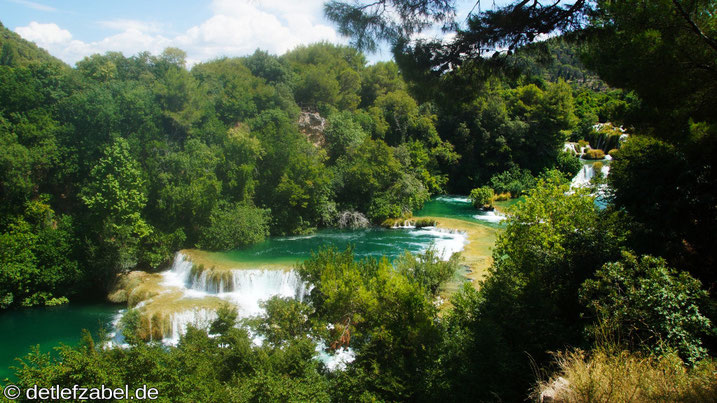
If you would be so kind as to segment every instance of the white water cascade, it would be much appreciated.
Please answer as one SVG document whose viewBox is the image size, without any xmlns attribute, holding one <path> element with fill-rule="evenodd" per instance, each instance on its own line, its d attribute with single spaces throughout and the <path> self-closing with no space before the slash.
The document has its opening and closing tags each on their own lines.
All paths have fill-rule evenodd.
<svg viewBox="0 0 717 403">
<path fill-rule="evenodd" d="M 586 187 L 590 185 L 591 179 L 596 175 L 592 164 L 585 164 L 578 173 L 572 180 L 571 187 Z M 603 165 L 601 171 L 604 177 L 607 177 L 610 168 L 609 165 Z"/>
<path fill-rule="evenodd" d="M 179 289 L 183 294 L 182 299 L 195 299 L 199 300 L 209 297 L 217 297 L 237 306 L 239 317 L 243 318 L 263 314 L 260 302 L 276 296 L 295 298 L 301 301 L 311 289 L 304 283 L 293 270 L 272 270 L 258 269 L 236 270 L 218 270 L 206 269 L 199 271 L 194 269 L 193 263 L 183 253 L 177 253 L 171 269 L 162 273 L 163 280 L 160 284 L 171 289 Z M 216 312 L 210 309 L 198 308 L 169 314 L 170 326 L 164 340 L 165 344 L 175 344 L 190 324 L 205 329 L 217 317 Z"/>
<path fill-rule="evenodd" d="M 489 211 L 484 211 L 478 214 L 473 216 L 475 219 L 493 223 L 498 223 L 508 218 L 503 214 L 495 210 L 491 210 Z"/>
<path fill-rule="evenodd" d="M 468 241 L 467 236 L 464 232 L 455 230 L 433 227 L 423 227 L 409 233 L 415 236 L 430 234 L 435 238 L 432 245 L 438 253 L 442 260 L 448 260 L 453 254 L 463 250 Z M 428 249 L 428 246 L 423 250 Z"/>
</svg>

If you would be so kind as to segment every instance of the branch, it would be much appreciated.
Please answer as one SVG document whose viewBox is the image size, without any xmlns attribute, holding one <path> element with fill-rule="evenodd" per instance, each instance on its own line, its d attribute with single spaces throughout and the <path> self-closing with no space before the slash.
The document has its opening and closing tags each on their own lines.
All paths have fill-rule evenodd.
<svg viewBox="0 0 717 403">
<path fill-rule="evenodd" d="M 705 34 L 699 27 L 692 19 L 689 14 L 684 9 L 678 0 L 672 0 L 673 4 L 677 9 L 679 13 L 685 20 L 695 33 L 707 43 L 713 50 L 717 51 L 717 41 L 716 41 Z"/>
</svg>

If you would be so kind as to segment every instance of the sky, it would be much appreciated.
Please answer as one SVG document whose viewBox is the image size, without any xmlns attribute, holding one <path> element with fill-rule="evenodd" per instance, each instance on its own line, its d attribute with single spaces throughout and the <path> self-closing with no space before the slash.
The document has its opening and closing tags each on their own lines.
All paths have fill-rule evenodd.
<svg viewBox="0 0 717 403">
<path fill-rule="evenodd" d="M 323 14 L 323 0 L 222 0 L 200 1 L 178 0 L 0 0 L 0 20 L 5 26 L 71 65 L 89 55 L 116 50 L 129 57 L 145 50 L 158 55 L 167 47 L 177 47 L 187 52 L 187 61 L 189 66 L 223 56 L 246 56 L 259 49 L 280 55 L 300 45 L 324 41 L 347 45 L 348 39 L 341 36 Z M 457 0 L 458 16 L 466 16 L 476 1 Z M 385 49 L 368 56 L 369 62 L 392 59 L 390 52 Z M 495 2 L 483 1 L 491 5 Z"/>
</svg>

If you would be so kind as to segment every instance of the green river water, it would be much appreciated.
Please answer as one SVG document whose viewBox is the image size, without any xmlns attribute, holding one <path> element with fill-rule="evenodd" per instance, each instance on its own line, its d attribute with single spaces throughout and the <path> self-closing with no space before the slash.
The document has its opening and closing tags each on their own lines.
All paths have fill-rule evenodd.
<svg viewBox="0 0 717 403">
<path fill-rule="evenodd" d="M 214 254 L 222 259 L 246 262 L 293 264 L 310 256 L 311 251 L 315 251 L 326 245 L 333 245 L 340 249 L 345 248 L 347 244 L 353 244 L 358 257 L 375 257 L 386 256 L 392 259 L 406 251 L 420 252 L 433 242 L 440 249 L 447 250 L 457 247 L 456 235 L 430 229 L 413 230 L 409 229 L 392 230 L 380 229 L 360 230 L 320 230 L 316 234 L 305 236 L 272 238 L 250 248 Z M 13 310 L 0 314 L 0 380 L 13 375 L 9 367 L 17 365 L 14 357 L 25 356 L 36 345 L 40 345 L 41 351 L 48 352 L 61 343 L 76 344 L 80 338 L 82 329 L 87 329 L 96 335 L 101 328 L 109 329 L 114 318 L 122 306 L 105 304 L 83 305 L 71 304 L 63 306 Z M 501 223 L 476 219 L 477 212 L 464 197 L 441 196 L 430 201 L 415 216 L 431 216 L 457 218 L 494 227 Z M 503 202 L 502 205 L 513 204 Z"/>
</svg>

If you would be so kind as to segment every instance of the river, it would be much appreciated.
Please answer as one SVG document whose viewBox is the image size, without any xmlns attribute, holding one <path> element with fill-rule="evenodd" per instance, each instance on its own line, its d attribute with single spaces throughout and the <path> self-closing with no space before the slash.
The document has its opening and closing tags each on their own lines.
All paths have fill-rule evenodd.
<svg viewBox="0 0 717 403">
<path fill-rule="evenodd" d="M 194 253 L 213 263 L 224 262 L 231 266 L 259 267 L 267 264 L 289 267 L 309 257 L 311 253 L 326 245 L 332 245 L 343 249 L 351 243 L 358 258 L 387 256 L 391 260 L 406 252 L 419 253 L 432 245 L 446 256 L 463 249 L 466 242 L 466 237 L 451 231 L 432 228 L 414 229 L 385 229 L 373 228 L 357 230 L 321 230 L 310 236 L 274 237 L 252 247 L 226 252 L 211 253 L 198 251 Z M 112 331 L 112 323 L 123 306 L 107 304 L 85 305 L 72 303 L 63 306 L 53 307 L 41 307 L 8 311 L 0 314 L 0 379 L 13 376 L 9 367 L 18 365 L 14 358 L 25 356 L 35 344 L 40 346 L 42 352 L 52 352 L 54 347 L 61 343 L 73 345 L 80 340 L 82 329 L 88 329 L 96 336 L 102 328 L 107 333 Z M 425 207 L 414 215 L 421 217 L 428 216 L 454 218 L 483 225 L 494 229 L 501 226 L 502 215 L 480 213 L 472 207 L 465 197 L 439 196 L 426 203 Z M 290 296 L 291 292 L 281 288 L 286 286 L 286 278 L 278 280 L 276 294 Z M 231 300 L 231 292 L 210 293 L 214 296 Z M 172 282 L 172 273 L 165 272 L 164 276 Z M 181 291 L 197 292 L 190 287 Z M 251 301 L 250 305 L 255 306 L 257 301 Z M 247 311 L 255 313 L 255 308 Z M 262 290 L 257 296 L 264 295 Z"/>
</svg>

